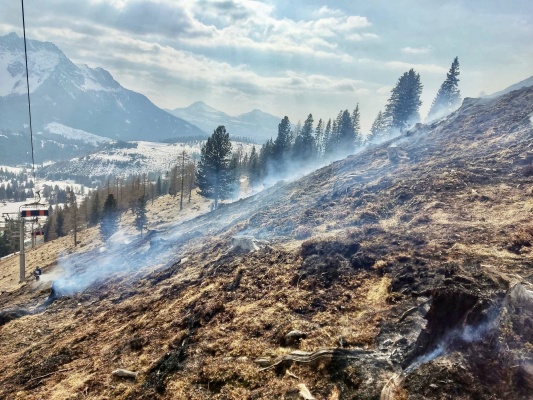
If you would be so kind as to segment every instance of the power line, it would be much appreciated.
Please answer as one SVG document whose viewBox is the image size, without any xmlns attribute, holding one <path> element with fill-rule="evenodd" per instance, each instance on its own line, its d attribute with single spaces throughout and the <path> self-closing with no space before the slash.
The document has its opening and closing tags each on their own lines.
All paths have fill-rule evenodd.
<svg viewBox="0 0 533 400">
<path fill-rule="evenodd" d="M 24 41 L 25 62 L 26 72 L 27 89 L 28 107 L 29 117 L 30 137 L 31 143 L 32 165 L 32 174 L 35 181 L 35 174 L 34 151 L 33 141 L 32 122 L 31 113 L 30 90 L 29 83 L 28 62 L 27 53 L 26 36 L 25 29 L 24 6 L 24 2 L 25 1 L 21 0 L 22 10 L 23 33 Z"/>
</svg>

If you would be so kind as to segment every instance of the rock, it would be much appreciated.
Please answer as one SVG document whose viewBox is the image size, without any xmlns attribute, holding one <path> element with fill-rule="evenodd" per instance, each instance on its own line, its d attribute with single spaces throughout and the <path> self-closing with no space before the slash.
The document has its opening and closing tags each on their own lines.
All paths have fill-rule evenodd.
<svg viewBox="0 0 533 400">
<path fill-rule="evenodd" d="M 262 367 L 266 367 L 270 366 L 271 362 L 270 358 L 259 358 L 254 360 L 255 363 Z"/>
<path fill-rule="evenodd" d="M 293 345 L 298 344 L 300 340 L 305 338 L 309 335 L 305 332 L 303 332 L 299 330 L 294 330 L 287 333 L 284 337 L 284 344 L 287 345 Z"/>
<path fill-rule="evenodd" d="M 132 379 L 136 379 L 138 372 L 135 372 L 123 369 L 117 369 L 111 372 L 112 376 L 127 378 Z"/>
<path fill-rule="evenodd" d="M 300 395 L 303 399 L 308 400 L 315 400 L 315 397 L 311 394 L 309 390 L 306 386 L 305 384 L 299 384 L 298 387 L 300 391 L 299 392 Z"/>
<path fill-rule="evenodd" d="M 259 250 L 259 246 L 257 246 L 255 238 L 252 236 L 234 236 L 231 242 L 233 251 L 239 251 L 249 253 L 254 251 Z"/>
</svg>

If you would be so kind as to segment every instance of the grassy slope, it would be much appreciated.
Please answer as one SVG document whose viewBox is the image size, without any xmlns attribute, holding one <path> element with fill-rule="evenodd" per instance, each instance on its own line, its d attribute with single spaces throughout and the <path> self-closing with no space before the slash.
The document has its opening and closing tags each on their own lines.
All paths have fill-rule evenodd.
<svg viewBox="0 0 533 400">
<path fill-rule="evenodd" d="M 442 282 L 441 267 L 449 264 L 470 265 L 508 275 L 518 274 L 531 282 L 531 213 L 533 209 L 532 177 L 523 174 L 533 155 L 530 115 L 533 111 L 533 92 L 530 88 L 481 105 L 467 102 L 460 111 L 433 127 L 419 127 L 395 142 L 401 146 L 398 159 L 391 158 L 384 144 L 324 168 L 301 180 L 233 204 L 187 224 L 204 232 L 204 236 L 165 244 L 176 255 L 153 259 L 154 266 L 96 283 L 82 293 L 56 300 L 45 312 L 14 320 L 1 327 L 0 393 L 9 398 L 31 399 L 180 398 L 298 398 L 298 384 L 305 383 L 316 398 L 359 397 L 379 398 L 380 389 L 393 372 L 387 365 L 371 376 L 353 365 L 343 366 L 342 373 L 323 362 L 311 366 L 295 364 L 287 370 L 260 370 L 253 360 L 262 356 L 273 360 L 295 349 L 283 337 L 294 328 L 308 333 L 297 347 L 302 350 L 337 347 L 375 349 L 379 331 L 413 305 L 412 294 Z M 46 287 L 24 286 L 0 297 L 1 307 L 38 305 L 47 295 Z M 244 231 L 270 241 L 270 246 L 252 254 L 228 253 L 231 236 Z M 136 381 L 114 378 L 110 373 L 118 367 L 141 372 Z M 40 249 L 50 261 L 63 245 L 49 244 Z M 98 247 L 96 240 L 87 233 L 84 250 Z M 407 290 L 398 283 L 401 274 L 413 277 Z M 413 385 L 404 389 L 415 395 L 422 390 Z M 177 263 L 180 256 L 188 256 L 186 263 Z M 214 223 L 232 218 L 233 224 Z M 164 203 L 153 212 L 164 213 Z M 482 387 L 479 377 L 472 385 Z"/>
</svg>

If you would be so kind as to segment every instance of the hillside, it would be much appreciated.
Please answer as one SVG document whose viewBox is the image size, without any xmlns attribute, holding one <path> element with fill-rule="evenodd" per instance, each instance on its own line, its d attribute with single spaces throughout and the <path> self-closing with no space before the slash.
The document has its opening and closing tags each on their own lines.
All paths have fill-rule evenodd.
<svg viewBox="0 0 533 400">
<path fill-rule="evenodd" d="M 180 143 L 172 144 L 141 141 L 120 142 L 104 145 L 97 151 L 65 161 L 52 164 L 39 169 L 38 176 L 53 179 L 77 179 L 81 181 L 86 177 L 107 177 L 112 175 L 120 177 L 127 177 L 131 175 L 138 175 L 151 173 L 162 174 L 178 164 L 183 150 L 192 160 L 199 160 L 202 146 L 205 142 L 199 141 L 190 144 Z M 232 151 L 242 149 L 243 153 L 250 153 L 253 145 L 239 142 L 232 142 Z"/>
<path fill-rule="evenodd" d="M 39 283 L 11 284 L 0 296 L 0 397 L 19 399 L 313 399 L 471 399 L 528 399 L 533 388 L 533 251 L 533 88 L 529 87 L 492 99 L 466 99 L 458 111 L 428 126 L 420 125 L 399 137 L 334 163 L 293 182 L 283 182 L 256 195 L 200 215 L 179 215 L 172 204 L 160 203 L 153 209 L 151 231 L 142 238 L 118 233 L 105 247 L 93 236 L 84 238 L 77 252 L 70 248 L 55 261 L 45 262 L 45 279 Z M 251 253 L 231 246 L 233 236 L 254 235 L 257 250 Z M 119 367 L 138 373 L 133 380 L 111 375 Z M 16 262 L 0 262 L 0 276 L 12 275 Z M 36 259 L 51 253 L 53 242 L 36 251 Z"/>
<path fill-rule="evenodd" d="M 34 132 L 55 132 L 48 124 L 55 123 L 95 135 L 116 140 L 145 140 L 158 141 L 162 139 L 196 135 L 207 136 L 201 129 L 156 107 L 150 100 L 143 95 L 124 88 L 114 79 L 109 72 L 101 68 L 92 68 L 85 65 L 76 65 L 58 48 L 53 43 L 28 40 L 29 81 L 31 94 L 32 121 Z M 0 107 L 2 114 L 0 129 L 18 132 L 26 128 L 28 124 L 28 110 L 26 89 L 23 39 L 13 33 L 0 37 Z"/>
</svg>

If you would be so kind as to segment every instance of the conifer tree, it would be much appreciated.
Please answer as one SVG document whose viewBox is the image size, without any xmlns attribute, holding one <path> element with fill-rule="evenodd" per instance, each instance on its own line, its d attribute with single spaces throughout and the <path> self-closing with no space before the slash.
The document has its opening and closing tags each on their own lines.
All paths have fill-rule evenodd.
<svg viewBox="0 0 533 400">
<path fill-rule="evenodd" d="M 369 142 L 378 142 L 386 138 L 388 134 L 389 130 L 389 125 L 387 119 L 383 112 L 379 111 L 377 116 L 372 125 L 368 139 Z"/>
<path fill-rule="evenodd" d="M 135 216 L 134 223 L 136 227 L 140 232 L 142 237 L 143 233 L 143 229 L 144 229 L 147 223 L 146 208 L 146 196 L 142 195 L 142 196 L 138 198 L 134 211 Z"/>
<path fill-rule="evenodd" d="M 92 197 L 91 211 L 89 217 L 89 222 L 91 226 L 95 226 L 98 222 L 100 218 L 100 213 L 99 194 L 97 189 Z"/>
<path fill-rule="evenodd" d="M 360 115 L 359 104 L 357 104 L 351 115 L 351 120 L 354 133 L 354 139 L 355 147 L 359 147 L 363 144 L 363 140 L 361 131 L 360 122 Z"/>
<path fill-rule="evenodd" d="M 253 146 L 249 159 L 248 164 L 248 178 L 250 186 L 253 187 L 257 185 L 260 181 L 261 177 L 261 170 L 260 165 L 259 156 L 256 151 L 255 146 Z"/>
<path fill-rule="evenodd" d="M 327 146 L 329 145 L 331 136 L 332 134 L 332 122 L 331 118 L 327 121 L 326 128 L 325 127 L 324 134 L 322 148 L 323 155 L 325 155 Z"/>
<path fill-rule="evenodd" d="M 102 215 L 102 220 L 100 226 L 100 232 L 103 241 L 107 241 L 116 231 L 118 226 L 118 207 L 117 202 L 113 195 L 114 194 L 109 194 L 104 204 Z"/>
<path fill-rule="evenodd" d="M 269 139 L 261 148 L 259 156 L 259 162 L 260 166 L 261 176 L 264 177 L 268 174 L 270 166 L 274 161 L 275 157 L 275 150 L 276 146 L 272 139 Z"/>
<path fill-rule="evenodd" d="M 290 154 L 292 143 L 291 123 L 286 115 L 278 126 L 278 134 L 274 143 L 273 154 L 272 154 L 275 161 L 275 166 L 278 171 L 284 171 Z"/>
<path fill-rule="evenodd" d="M 348 110 L 344 110 L 341 116 L 340 123 L 338 126 L 338 133 L 337 146 L 336 151 L 343 155 L 351 154 L 354 152 L 355 148 L 356 141 L 354 129 L 351 116 Z"/>
<path fill-rule="evenodd" d="M 420 81 L 420 75 L 416 73 L 412 68 L 409 71 L 404 73 L 399 79 L 396 85 L 391 92 L 391 96 L 388 101 L 386 108 L 386 117 L 390 117 L 391 121 L 391 127 L 399 130 L 402 132 L 411 125 L 420 120 L 419 111 L 421 104 L 420 98 L 423 86 Z"/>
<path fill-rule="evenodd" d="M 316 152 L 315 149 L 315 144 L 313 136 L 313 117 L 310 113 L 296 137 L 295 142 L 293 148 L 293 159 L 303 162 L 307 162 L 312 159 Z"/>
<path fill-rule="evenodd" d="M 315 130 L 315 140 L 316 152 L 319 157 L 321 157 L 323 153 L 324 135 L 324 127 L 323 120 L 319 118 L 319 121 Z"/>
<path fill-rule="evenodd" d="M 440 117 L 453 111 L 460 105 L 461 97 L 458 85 L 459 80 L 458 77 L 460 73 L 458 57 L 455 57 L 445 80 L 439 89 L 428 114 L 428 119 L 432 119 Z"/>
<path fill-rule="evenodd" d="M 219 199 L 227 199 L 231 193 L 232 177 L 232 172 L 229 167 L 232 146 L 227 132 L 224 126 L 219 126 L 208 140 L 206 144 L 202 147 L 200 160 L 197 171 L 197 182 L 199 189 L 199 194 L 203 197 L 209 198 L 214 200 L 214 208 L 217 209 Z"/>
</svg>

